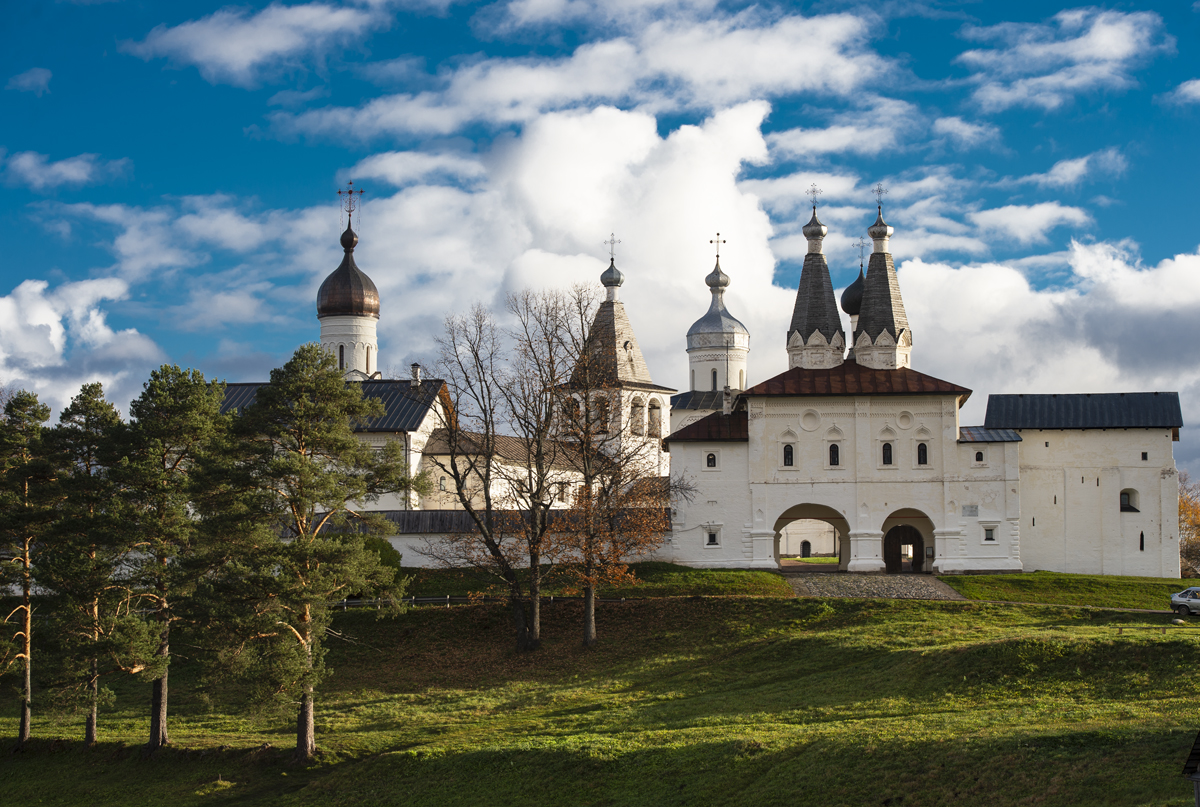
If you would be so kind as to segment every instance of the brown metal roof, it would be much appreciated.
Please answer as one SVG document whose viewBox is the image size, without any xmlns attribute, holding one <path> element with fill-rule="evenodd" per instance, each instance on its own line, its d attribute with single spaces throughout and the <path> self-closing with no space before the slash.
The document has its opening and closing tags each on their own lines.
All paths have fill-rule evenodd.
<svg viewBox="0 0 1200 807">
<path fill-rule="evenodd" d="M 522 465 L 533 462 L 532 443 L 515 436 L 497 434 L 492 436 L 495 456 Z M 549 454 L 548 459 L 551 467 L 573 469 L 580 466 L 580 453 L 577 445 L 568 441 L 559 441 L 547 440 L 543 448 Z M 424 455 L 446 455 L 450 454 L 449 433 L 446 428 L 438 428 L 432 431 L 423 451 Z M 459 450 L 460 454 L 469 454 L 480 453 L 484 440 L 484 435 L 472 432 L 462 432 Z"/>
<path fill-rule="evenodd" d="M 743 410 L 726 415 L 721 412 L 716 412 L 684 427 L 669 436 L 665 442 L 689 441 L 705 442 L 718 441 L 748 441 L 748 414 Z"/>
<path fill-rule="evenodd" d="M 741 397 L 760 396 L 817 396 L 874 395 L 952 394 L 961 396 L 964 402 L 972 390 L 905 368 L 890 370 L 879 370 L 864 367 L 852 361 L 847 361 L 836 367 L 824 369 L 809 369 L 794 367 L 741 393 Z"/>
</svg>

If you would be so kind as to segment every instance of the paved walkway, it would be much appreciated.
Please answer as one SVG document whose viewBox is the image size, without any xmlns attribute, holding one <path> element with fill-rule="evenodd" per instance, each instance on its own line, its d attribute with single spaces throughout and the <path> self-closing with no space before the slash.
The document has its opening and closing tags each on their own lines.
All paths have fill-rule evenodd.
<svg viewBox="0 0 1200 807">
<path fill-rule="evenodd" d="M 966 598 L 932 575 L 820 574 L 791 574 L 785 576 L 797 595 L 803 597 L 843 597 L 937 600 L 965 600 Z"/>
</svg>

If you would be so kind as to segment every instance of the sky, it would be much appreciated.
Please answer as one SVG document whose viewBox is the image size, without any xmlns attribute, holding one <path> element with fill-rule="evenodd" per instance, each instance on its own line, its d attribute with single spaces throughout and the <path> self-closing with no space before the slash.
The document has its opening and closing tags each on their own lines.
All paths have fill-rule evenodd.
<svg viewBox="0 0 1200 807">
<path fill-rule="evenodd" d="M 975 390 L 961 416 L 964 425 L 982 423 L 988 394 L 1178 390 L 1186 419 L 1176 462 L 1200 474 L 1200 228 L 1194 224 L 1200 169 L 1194 157 L 1200 113 L 1200 2 L 1053 5 L 1045 2 L 715 2 L 711 0 L 326 0 L 225 5 L 179 0 L 29 0 L 6 5 L 0 63 L 0 384 L 31 389 L 58 409 L 87 381 L 99 380 L 123 409 L 157 365 L 175 362 L 227 381 L 263 380 L 301 344 L 318 338 L 315 290 L 340 261 L 338 188 L 351 180 L 366 192 L 355 218 L 357 262 L 381 290 L 380 368 L 400 376 L 413 361 L 433 365 L 442 321 L 480 301 L 501 312 L 506 292 L 598 282 L 615 232 L 624 301 L 656 383 L 687 385 L 686 329 L 707 310 L 713 239 L 720 231 L 729 308 L 751 331 L 750 383 L 786 370 L 786 334 L 806 244 L 799 230 L 811 213 L 804 191 L 815 184 L 834 286 L 844 288 L 859 272 L 858 240 L 875 218 L 874 185 L 884 184 L 883 205 L 913 337 L 913 368 Z"/>
</svg>

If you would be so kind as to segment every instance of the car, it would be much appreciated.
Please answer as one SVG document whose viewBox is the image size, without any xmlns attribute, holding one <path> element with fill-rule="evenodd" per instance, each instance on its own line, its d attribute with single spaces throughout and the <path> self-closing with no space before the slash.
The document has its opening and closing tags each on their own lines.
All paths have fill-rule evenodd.
<svg viewBox="0 0 1200 807">
<path fill-rule="evenodd" d="M 1193 614 L 1200 614 L 1200 587 L 1191 587 L 1171 596 L 1171 609 L 1181 616 L 1187 616 Z"/>
</svg>

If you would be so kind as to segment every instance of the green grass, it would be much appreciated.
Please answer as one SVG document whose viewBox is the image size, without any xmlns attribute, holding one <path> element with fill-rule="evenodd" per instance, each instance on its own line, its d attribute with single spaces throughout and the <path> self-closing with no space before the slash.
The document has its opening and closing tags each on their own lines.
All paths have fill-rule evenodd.
<svg viewBox="0 0 1200 807">
<path fill-rule="evenodd" d="M 1084 605 L 1117 608 L 1133 608 L 1166 610 L 1170 608 L 1170 595 L 1187 587 L 1188 583 L 1179 579 L 1069 574 L 1040 571 L 1026 574 L 984 575 L 951 575 L 938 578 L 969 599 L 1072 605 Z"/>
<path fill-rule="evenodd" d="M 134 747 L 148 731 L 148 686 L 118 685 L 116 703 L 101 714 L 101 747 L 88 751 L 73 744 L 83 731 L 79 716 L 37 717 L 38 742 L 28 753 L 0 760 L 5 804 L 90 805 L 483 805 L 855 805 L 1188 805 L 1192 788 L 1178 775 L 1200 721 L 1199 634 L 1182 629 L 1116 632 L 1115 627 L 1169 625 L 1162 616 L 1043 607 L 934 602 L 749 598 L 643 599 L 599 606 L 600 645 L 589 652 L 578 645 L 580 604 L 560 601 L 543 611 L 544 647 L 534 655 L 513 654 L 506 612 L 495 604 L 426 609 L 377 622 L 369 611 L 339 614 L 335 627 L 354 641 L 332 645 L 329 662 L 335 673 L 318 698 L 317 727 L 321 761 L 303 769 L 287 764 L 293 717 L 288 711 L 245 709 L 220 689 L 204 689 L 186 660 L 172 668 L 173 748 L 144 760 Z M 0 714 L 5 741 L 15 729 L 15 711 Z"/>
<path fill-rule="evenodd" d="M 788 558 L 797 562 L 819 564 L 839 564 L 839 558 L 835 557 L 812 557 L 804 558 L 796 556 Z"/>
<path fill-rule="evenodd" d="M 635 576 L 635 584 L 599 591 L 601 597 L 719 596 L 735 595 L 789 597 L 793 593 L 786 580 L 773 572 L 720 569 L 700 569 L 662 562 L 641 562 L 630 564 Z M 466 595 L 472 593 L 503 594 L 504 590 L 496 580 L 468 570 L 404 568 L 402 573 L 413 577 L 409 592 L 416 596 Z M 562 577 L 552 572 L 542 593 L 559 596 L 569 592 Z"/>
</svg>

